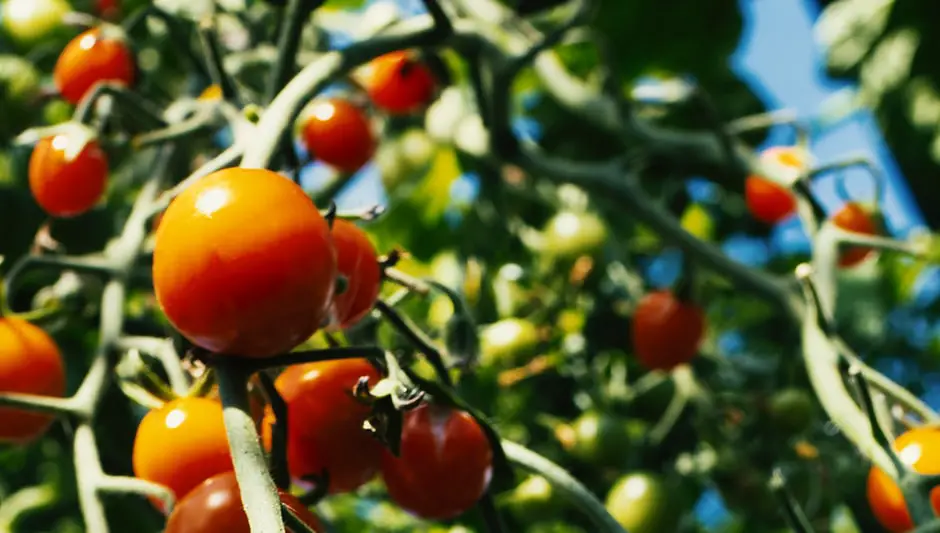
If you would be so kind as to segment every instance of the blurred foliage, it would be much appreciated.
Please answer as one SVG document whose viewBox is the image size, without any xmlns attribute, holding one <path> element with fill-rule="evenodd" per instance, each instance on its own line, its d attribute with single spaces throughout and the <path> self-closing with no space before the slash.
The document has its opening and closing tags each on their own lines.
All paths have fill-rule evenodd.
<svg viewBox="0 0 940 533">
<path fill-rule="evenodd" d="M 637 299 L 659 281 L 649 273 L 678 254 L 607 198 L 590 198 L 577 188 L 552 186 L 510 168 L 497 168 L 456 149 L 451 142 L 456 127 L 424 133 L 422 117 L 385 122 L 377 166 L 389 198 L 387 212 L 367 227 L 381 252 L 408 251 L 398 268 L 416 277 L 431 276 L 461 293 L 481 333 L 481 368 L 460 376 L 458 391 L 493 420 L 499 432 L 562 464 L 640 533 L 704 532 L 691 510 L 702 494 L 716 489 L 733 514 L 720 531 L 774 532 L 784 530 L 783 517 L 765 482 L 775 466 L 786 471 L 797 499 L 820 531 L 850 531 L 853 519 L 863 531 L 878 531 L 864 500 L 866 468 L 846 440 L 829 432 L 803 373 L 796 335 L 771 308 L 714 275 L 697 275 L 697 298 L 706 304 L 710 331 L 693 371 L 709 400 L 686 408 L 660 442 L 649 437 L 678 391 L 671 379 L 647 373 L 632 356 L 628 325 Z M 891 147 L 933 226 L 940 222 L 940 190 L 932 186 L 940 153 L 940 101 L 931 24 L 940 16 L 934 2 L 835 0 L 826 8 L 824 25 L 845 26 L 831 40 L 830 71 L 860 81 L 863 100 L 875 106 Z M 106 144 L 115 164 L 107 201 L 83 217 L 48 221 L 28 193 L 26 169 L 29 147 L 13 147 L 11 141 L 24 127 L 66 121 L 72 109 L 53 94 L 50 74 L 58 52 L 77 27 L 29 47 L 0 41 L 0 163 L 0 251 L 6 268 L 29 251 L 41 226 L 69 254 L 99 251 L 121 226 L 131 197 L 152 161 L 134 155 L 115 127 Z M 592 27 L 608 41 L 626 90 L 639 80 L 689 76 L 711 96 L 718 116 L 730 120 L 765 111 L 751 89 L 730 70 L 728 58 L 740 41 L 743 21 L 736 0 L 658 2 L 602 0 L 594 14 Z M 906 310 L 923 264 L 887 254 L 842 277 L 839 319 L 850 342 L 877 365 L 876 354 L 901 355 L 936 372 L 940 342 L 920 343 L 884 318 Z M 52 502 L 22 517 L 14 530 L 32 533 L 81 532 L 67 426 L 61 425 L 33 447 L 0 449 L 0 511 L 16 491 L 38 486 L 52 487 Z M 190 20 L 183 18 L 170 25 L 156 20 L 135 24 L 130 33 L 143 76 L 136 92 L 163 106 L 179 95 L 196 96 L 209 85 Z M 771 229 L 748 218 L 738 186 L 720 187 L 711 199 L 692 201 L 677 176 L 653 169 L 643 178 L 649 192 L 699 238 L 721 244 L 733 236 L 767 237 Z M 552 153 L 581 160 L 618 156 L 619 142 L 554 102 L 529 71 L 514 88 L 519 117 L 541 125 L 540 145 Z M 353 495 L 328 498 L 320 510 L 340 531 L 459 533 L 484 530 L 475 511 L 447 526 L 421 523 L 387 503 L 378 481 Z M 512 531 L 531 533 L 588 533 L 592 525 L 537 479 L 519 475 L 520 485 L 497 498 Z M 86 278 L 69 320 L 47 325 L 67 355 L 70 391 L 77 386 L 94 346 L 98 285 Z M 129 452 L 140 410 L 114 390 L 97 425 L 107 472 L 130 475 Z M 245 9 L 223 14 L 225 53 L 237 63 L 273 36 L 276 22 L 262 2 L 245 2 Z M 438 340 L 455 318 L 453 304 L 438 295 L 405 300 L 399 307 Z M 134 498 L 108 499 L 114 531 L 159 531 L 162 517 L 147 502 Z M 713 116 L 698 103 L 641 106 L 639 112 L 665 126 L 702 130 L 713 128 Z M 172 335 L 144 286 L 129 307 L 128 331 L 148 335 Z M 598 81 L 596 52 L 581 42 L 558 47 L 564 65 L 593 84 Z M 406 355 L 413 349 L 386 324 L 367 323 L 347 333 L 351 342 L 377 341 Z M 16 309 L 26 309 L 38 291 L 56 281 L 55 275 L 38 270 L 23 278 L 12 300 Z M 218 154 L 219 144 L 202 139 L 185 143 L 185 157 Z M 626 494 L 641 471 L 657 476 L 654 494 Z M 765 269 L 783 273 L 806 258 L 805 254 L 772 257 Z M 198 12 L 206 2 L 154 2 L 170 11 Z M 574 236 L 557 232 L 559 216 L 581 220 Z M 117 114 L 112 124 L 134 131 L 141 129 L 134 116 Z M 263 79 L 248 69 L 247 94 L 261 92 Z M 365 2 L 330 0 L 323 9 L 353 9 Z M 925 391 L 916 371 L 903 384 L 919 394 Z M 181 179 L 192 167 L 182 155 L 176 173 Z M 507 5 L 536 12 L 538 4 L 506 1 Z M 479 188 L 469 200 L 453 193 L 463 187 Z M 91 13 L 93 1 L 75 1 L 74 9 Z M 763 132 L 744 136 L 752 146 L 764 141 Z M 125 16 L 147 2 L 125 1 Z M 460 58 L 444 52 L 444 61 L 463 65 Z M 465 69 L 453 72 L 456 82 L 466 82 Z"/>
</svg>

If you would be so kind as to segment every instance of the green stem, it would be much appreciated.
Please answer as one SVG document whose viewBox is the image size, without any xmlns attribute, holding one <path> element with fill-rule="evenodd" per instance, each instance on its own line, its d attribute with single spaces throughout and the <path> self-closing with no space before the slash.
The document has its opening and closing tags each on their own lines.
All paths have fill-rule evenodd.
<svg viewBox="0 0 940 533">
<path fill-rule="evenodd" d="M 560 493 L 579 507 L 593 523 L 596 528 L 595 533 L 627 533 L 623 527 L 608 513 L 603 503 L 596 498 L 593 493 L 563 468 L 544 457 L 529 449 L 512 441 L 502 440 L 502 447 L 509 461 L 533 473 L 539 474 L 549 481 Z"/>
<path fill-rule="evenodd" d="M 432 366 L 439 380 L 449 388 L 453 388 L 453 381 L 445 364 L 442 352 L 436 347 L 428 336 L 422 331 L 406 316 L 400 313 L 382 300 L 378 300 L 375 305 L 376 308 L 394 328 L 418 349 Z"/>
</svg>

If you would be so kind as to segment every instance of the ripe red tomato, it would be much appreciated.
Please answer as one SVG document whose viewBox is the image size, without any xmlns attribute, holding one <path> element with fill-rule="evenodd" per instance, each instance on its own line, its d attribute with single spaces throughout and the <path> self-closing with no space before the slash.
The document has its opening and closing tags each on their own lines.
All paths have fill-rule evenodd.
<svg viewBox="0 0 940 533">
<path fill-rule="evenodd" d="M 362 427 L 371 409 L 353 397 L 354 388 L 361 376 L 368 376 L 372 386 L 382 378 L 375 367 L 365 359 L 348 359 L 311 363 L 289 367 L 277 378 L 275 385 L 288 406 L 288 433 L 287 456 L 290 473 L 296 480 L 311 475 L 319 475 L 325 467 L 329 473 L 330 493 L 334 494 L 352 491 L 372 479 L 378 471 L 382 445 Z M 268 407 L 262 434 L 266 447 L 270 450 L 272 433 L 273 413 Z"/>
<path fill-rule="evenodd" d="M 405 413 L 401 438 L 400 458 L 383 449 L 382 462 L 382 476 L 391 499 L 405 510 L 425 519 L 442 520 L 454 518 L 472 507 L 487 489 L 492 473 L 492 449 L 484 431 L 470 414 L 447 407 L 425 404 Z"/>
<path fill-rule="evenodd" d="M 95 140 L 89 140 L 77 155 L 71 159 L 67 159 L 67 149 L 72 142 L 81 142 L 68 134 L 65 133 L 41 139 L 35 146 L 30 157 L 28 170 L 30 189 L 37 203 L 50 215 L 58 217 L 72 217 L 86 212 L 99 202 L 105 191 L 108 172 L 108 163 L 106 155 Z"/>
<path fill-rule="evenodd" d="M 875 517 L 885 528 L 893 533 L 907 532 L 914 528 L 902 492 L 893 479 L 877 467 L 871 467 L 867 483 L 867 496 Z M 918 472 L 925 475 L 940 474 L 940 430 L 928 428 L 915 428 L 904 433 L 895 440 L 894 447 L 902 461 Z M 933 489 L 930 494 L 931 503 L 935 512 L 940 512 L 940 487 Z"/>
<path fill-rule="evenodd" d="M 327 319 L 334 291 L 337 266 L 329 225 L 301 188 L 286 177 L 268 170 L 233 168 L 219 171 L 199 180 L 176 197 L 166 210 L 156 232 L 153 256 L 153 283 L 157 299 L 170 322 L 193 343 L 213 352 L 255 357 L 265 357 L 287 352 L 309 338 Z"/>
<path fill-rule="evenodd" d="M 135 60 L 133 54 L 124 40 L 105 34 L 101 28 L 92 28 L 80 34 L 67 44 L 60 55 L 54 68 L 53 77 L 56 86 L 64 99 L 73 104 L 78 104 L 86 93 L 96 84 L 103 81 L 113 82 L 129 86 L 135 82 Z"/>
<path fill-rule="evenodd" d="M 61 354 L 54 340 L 38 326 L 18 318 L 0 318 L 0 391 L 60 397 L 65 394 L 65 371 Z M 45 433 L 54 420 L 52 416 L 6 407 L 0 407 L 0 443 L 27 444 Z"/>
<path fill-rule="evenodd" d="M 333 224 L 332 231 L 334 246 L 337 251 L 339 273 L 346 278 L 346 289 L 341 293 L 334 296 L 334 321 L 344 328 L 351 326 L 366 316 L 373 307 L 379 295 L 382 275 L 376 251 L 364 231 L 353 223 L 342 219 L 336 219 Z"/>
<path fill-rule="evenodd" d="M 397 51 L 375 58 L 368 66 L 366 88 L 369 96 L 375 106 L 391 114 L 409 114 L 417 111 L 429 103 L 435 91 L 436 81 L 430 69 L 418 60 L 409 51 Z"/>
<path fill-rule="evenodd" d="M 120 0 L 95 0 L 95 9 L 99 17 L 105 20 L 115 20 L 119 18 L 121 10 L 121 4 Z"/>
<path fill-rule="evenodd" d="M 756 219 L 769 224 L 774 224 L 788 217 L 795 212 L 797 205 L 796 199 L 792 191 L 780 184 L 758 175 L 752 175 L 747 178 L 745 184 L 745 199 L 749 210 Z M 796 147 L 772 147 L 761 153 L 761 158 L 784 166 L 796 172 L 802 171 L 806 164 L 806 158 L 804 152 Z"/>
<path fill-rule="evenodd" d="M 235 474 L 230 471 L 216 475 L 203 482 L 180 501 L 169 516 L 164 533 L 251 533 Z M 321 521 L 303 503 L 289 493 L 279 490 L 280 499 L 298 518 L 317 532 L 323 531 Z"/>
<path fill-rule="evenodd" d="M 376 141 L 368 118 L 362 110 L 345 100 L 333 98 L 317 101 L 312 105 L 310 114 L 303 126 L 302 137 L 306 147 L 316 158 L 342 172 L 352 173 L 358 170 L 371 159 L 375 151 Z"/>
<path fill-rule="evenodd" d="M 832 218 L 834 224 L 844 230 L 869 235 L 876 235 L 878 231 L 872 218 L 863 206 L 855 202 L 847 202 Z M 846 268 L 855 266 L 869 257 L 873 250 L 867 247 L 851 247 L 844 250 L 839 260 L 839 266 Z"/>
<path fill-rule="evenodd" d="M 669 370 L 694 358 L 697 353 L 705 332 L 706 324 L 702 310 L 695 304 L 678 300 L 671 291 L 662 290 L 649 293 L 642 298 L 636 308 L 631 327 L 635 355 L 648 369 Z"/>
<path fill-rule="evenodd" d="M 197 397 L 184 397 L 166 403 L 163 407 L 149 411 L 138 425 L 132 452 L 133 471 L 138 478 L 162 484 L 170 488 L 179 500 L 205 480 L 217 474 L 233 470 L 233 466 L 223 419 L 222 403 L 212 399 Z"/>
</svg>

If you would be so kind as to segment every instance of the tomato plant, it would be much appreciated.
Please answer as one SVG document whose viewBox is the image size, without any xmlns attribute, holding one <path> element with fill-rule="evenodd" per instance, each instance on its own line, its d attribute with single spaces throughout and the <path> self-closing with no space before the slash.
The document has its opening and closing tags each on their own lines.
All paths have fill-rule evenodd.
<svg viewBox="0 0 940 533">
<path fill-rule="evenodd" d="M 56 343 L 44 330 L 33 324 L 18 318 L 0 318 L 0 391 L 60 397 L 65 394 L 65 369 L 60 351 Z M 7 407 L 0 407 L 0 442 L 7 443 L 25 444 L 33 441 L 45 433 L 54 420 L 53 416 Z"/>
<path fill-rule="evenodd" d="M 382 453 L 381 473 L 391 499 L 406 511 L 427 519 L 445 520 L 458 516 L 474 505 L 487 489 L 491 477 L 493 456 L 492 449 L 484 431 L 470 414 L 447 407 L 430 404 L 425 404 L 405 413 L 401 437 L 400 457 L 396 457 L 386 450 Z"/>
<path fill-rule="evenodd" d="M 85 213 L 98 203 L 105 192 L 109 168 L 107 157 L 95 139 L 79 139 L 77 135 L 63 133 L 39 140 L 32 152 L 29 162 L 29 182 L 31 191 L 36 201 L 48 214 L 58 217 L 71 217 Z M 75 149 L 75 144 L 84 142 L 84 146 L 75 154 L 70 153 Z"/>
<path fill-rule="evenodd" d="M 893 533 L 902 533 L 910 531 L 914 528 L 903 494 L 895 481 L 878 467 L 871 467 L 867 482 L 867 495 L 869 503 L 877 519 L 885 528 Z M 940 429 L 925 427 L 911 429 L 897 437 L 894 443 L 894 448 L 903 462 L 918 473 L 926 475 L 940 474 Z M 930 500 L 936 513 L 940 509 L 940 488 L 933 488 L 930 493 Z"/>
<path fill-rule="evenodd" d="M 341 328 L 346 328 L 356 323 L 369 313 L 379 296 L 382 278 L 382 274 L 375 249 L 365 232 L 353 223 L 342 219 L 338 219 L 333 221 L 332 236 L 338 262 L 338 273 L 345 278 L 345 289 L 334 296 L 334 320 Z"/>
<path fill-rule="evenodd" d="M 140 422 L 135 437 L 132 453 L 133 472 L 138 478 L 162 484 L 171 489 L 178 499 L 182 498 L 201 483 L 216 474 L 232 470 L 233 466 L 223 419 L 221 403 L 214 399 L 195 397 L 184 397 L 168 402 L 160 408 L 149 411 Z"/>
<path fill-rule="evenodd" d="M 376 141 L 369 119 L 363 111 L 347 100 L 336 98 L 314 101 L 302 128 L 302 138 L 308 151 L 318 159 L 342 172 L 352 173 L 358 170 L 373 157 L 376 146 Z"/>
<path fill-rule="evenodd" d="M 203 178 L 174 199 L 165 212 L 156 233 L 153 257 L 153 278 L 155 294 L 167 317 L 179 331 L 194 343 L 214 352 L 254 357 L 263 357 L 286 352 L 300 344 L 324 324 L 334 292 L 337 264 L 328 223 L 300 187 L 285 177 L 271 171 L 252 169 L 225 169 Z"/>
<path fill-rule="evenodd" d="M 378 472 L 381 446 L 378 440 L 362 427 L 371 409 L 353 396 L 354 388 L 362 376 L 368 377 L 371 386 L 382 378 L 376 368 L 367 359 L 346 359 L 312 363 L 290 367 L 277 378 L 276 386 L 288 407 L 288 427 L 287 460 L 292 477 L 299 480 L 309 476 L 319 476 L 325 468 L 329 475 L 329 492 L 334 493 L 349 492 L 369 481 Z M 268 408 L 263 433 L 267 448 L 271 447 L 273 412 Z"/>
<path fill-rule="evenodd" d="M 4 0 L 0 13 L 4 30 L 14 41 L 24 46 L 31 46 L 37 44 L 60 29 L 63 24 L 62 17 L 72 9 L 67 0 Z"/>
<path fill-rule="evenodd" d="M 702 310 L 694 303 L 681 301 L 671 291 L 662 290 L 649 293 L 639 301 L 635 310 L 631 327 L 635 355 L 648 369 L 669 370 L 681 364 L 689 362 L 697 354 L 706 329 L 706 321 Z"/>
<path fill-rule="evenodd" d="M 92 28 L 80 34 L 67 44 L 58 58 L 53 73 L 54 82 L 63 98 L 73 104 L 77 104 L 97 83 L 108 82 L 129 86 L 134 83 L 136 75 L 134 55 L 121 35 L 110 25 L 102 28 Z"/>
<path fill-rule="evenodd" d="M 376 58 L 368 65 L 365 85 L 368 95 L 376 107 L 391 114 L 410 114 L 422 108 L 429 103 L 435 91 L 436 82 L 431 70 L 409 51 L 396 51 Z"/>
<path fill-rule="evenodd" d="M 872 217 L 863 206 L 855 202 L 848 202 L 832 216 L 833 223 L 840 228 L 847 231 L 874 236 L 878 233 L 878 229 Z M 847 249 L 842 252 L 839 259 L 839 266 L 846 268 L 856 266 L 868 258 L 873 252 L 872 248 L 856 246 Z"/>
<path fill-rule="evenodd" d="M 165 533 L 251 533 L 235 474 L 231 471 L 215 475 L 205 480 L 186 495 L 174 508 L 168 518 Z M 321 521 L 302 502 L 288 492 L 279 491 L 279 496 L 283 504 L 315 532 L 323 532 Z"/>
<path fill-rule="evenodd" d="M 672 497 L 664 481 L 657 475 L 647 472 L 635 472 L 626 475 L 617 480 L 608 493 L 605 501 L 608 512 L 630 533 L 669 533 L 676 530 L 678 519 L 671 501 Z"/>
<path fill-rule="evenodd" d="M 748 208 L 754 218 L 769 224 L 775 224 L 790 216 L 796 211 L 797 203 L 794 193 L 785 186 L 767 178 L 757 175 L 752 175 L 745 180 L 745 197 Z M 762 152 L 761 157 L 765 162 L 774 162 L 795 172 L 799 172 L 806 167 L 806 159 L 801 149 L 794 147 L 773 147 Z"/>
</svg>

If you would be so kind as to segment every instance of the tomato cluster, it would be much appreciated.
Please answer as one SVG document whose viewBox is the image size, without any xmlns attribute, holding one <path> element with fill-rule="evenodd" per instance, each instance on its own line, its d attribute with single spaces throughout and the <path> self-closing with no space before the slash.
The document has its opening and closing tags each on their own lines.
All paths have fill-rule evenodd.
<svg viewBox="0 0 940 533">
<path fill-rule="evenodd" d="M 877 467 L 872 467 L 867 480 L 867 496 L 874 515 L 884 528 L 893 533 L 904 533 L 915 529 L 901 489 L 890 476 Z M 896 438 L 893 446 L 901 460 L 916 472 L 925 475 L 933 475 L 940 474 L 940 430 L 928 427 L 913 428 Z M 930 491 L 931 504 L 935 512 L 940 512 L 940 487 L 936 487 Z"/>
<path fill-rule="evenodd" d="M 374 305 L 381 279 L 374 249 L 362 230 L 350 223 L 334 221 L 335 239 L 328 223 L 300 187 L 282 175 L 265 169 L 224 169 L 201 179 L 176 197 L 164 213 L 156 232 L 153 259 L 153 281 L 157 300 L 171 323 L 195 344 L 213 352 L 253 357 L 266 357 L 287 352 L 306 340 L 335 314 L 346 327 L 362 317 Z M 345 289 L 337 293 L 337 276 L 345 277 Z"/>
</svg>

